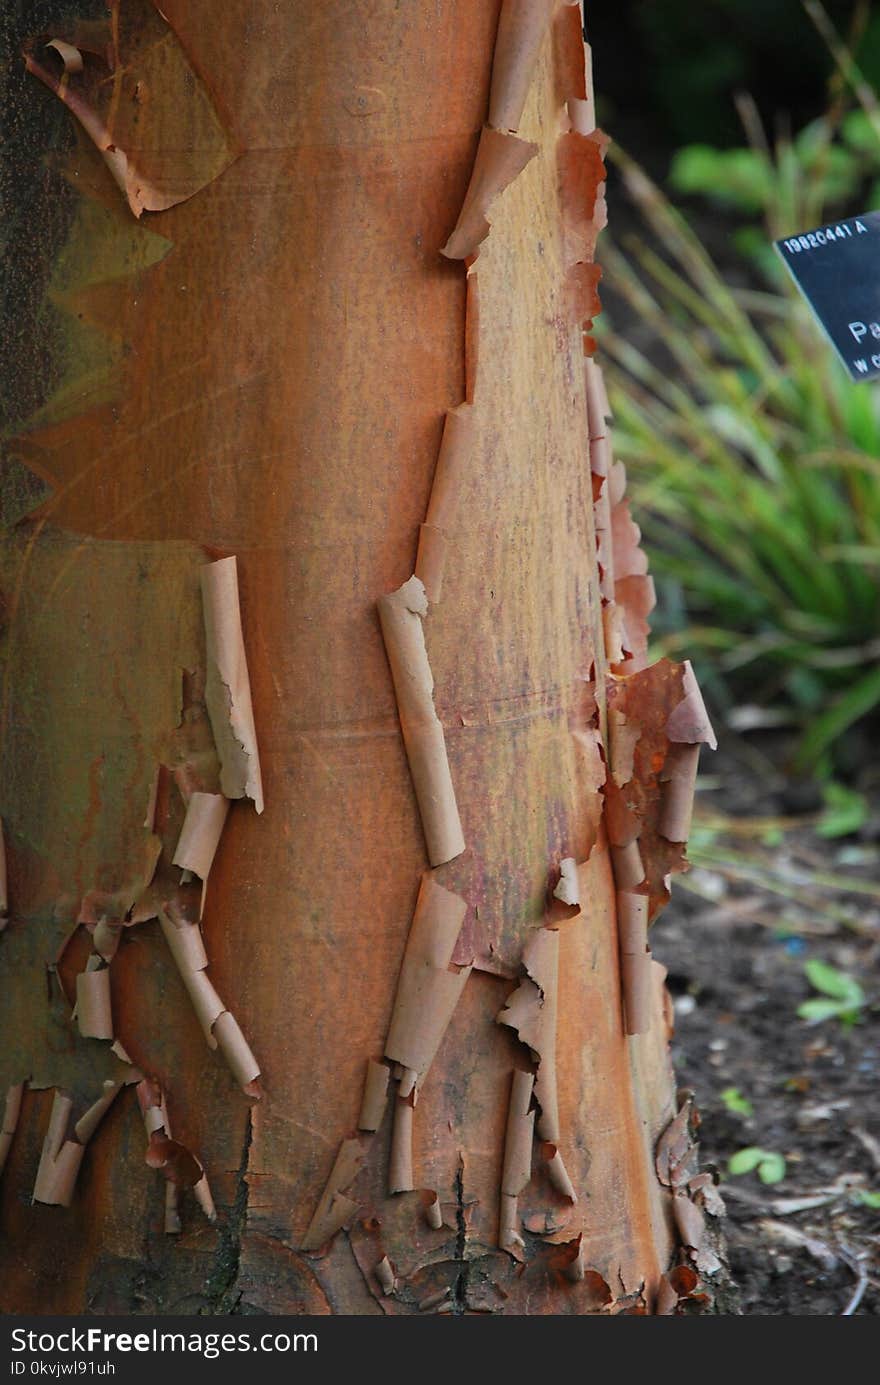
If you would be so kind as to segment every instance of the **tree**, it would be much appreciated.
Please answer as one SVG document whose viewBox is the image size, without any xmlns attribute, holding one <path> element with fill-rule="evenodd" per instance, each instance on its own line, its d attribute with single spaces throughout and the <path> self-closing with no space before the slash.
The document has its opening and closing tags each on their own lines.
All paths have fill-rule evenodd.
<svg viewBox="0 0 880 1385">
<path fill-rule="evenodd" d="M 426 5 L 117 0 L 103 7 L 13 5 L 26 60 L 11 57 L 12 191 L 24 223 L 11 271 L 12 421 L 5 456 L 3 795 L 9 920 L 0 947 L 6 1014 L 0 1078 L 6 1092 L 0 1290 L 8 1311 L 546 1312 L 671 1311 L 716 1264 L 704 1228 L 715 1194 L 694 1166 L 689 1101 L 676 1105 L 667 1051 L 668 1007 L 645 934 L 683 860 L 699 743 L 712 735 L 689 667 L 645 662 L 651 585 L 610 446 L 607 408 L 588 330 L 598 306 L 593 246 L 604 219 L 602 136 L 596 132 L 577 5 L 538 0 Z"/>
</svg>

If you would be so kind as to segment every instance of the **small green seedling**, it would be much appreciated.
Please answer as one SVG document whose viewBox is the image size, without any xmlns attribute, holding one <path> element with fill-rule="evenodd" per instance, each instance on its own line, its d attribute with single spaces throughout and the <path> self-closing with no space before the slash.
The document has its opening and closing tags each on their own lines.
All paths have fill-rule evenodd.
<svg viewBox="0 0 880 1385">
<path fill-rule="evenodd" d="M 870 811 L 868 802 L 864 795 L 841 784 L 830 782 L 823 787 L 825 806 L 816 828 L 818 835 L 828 838 L 838 838 L 857 832 L 867 821 Z"/>
<path fill-rule="evenodd" d="M 756 1147 L 747 1147 L 736 1152 L 728 1162 L 728 1172 L 734 1176 L 744 1175 L 756 1170 L 761 1181 L 766 1184 L 774 1184 L 780 1182 L 786 1175 L 786 1162 L 784 1156 L 777 1152 L 769 1151 Z"/>
<path fill-rule="evenodd" d="M 851 1198 L 856 1204 L 865 1206 L 873 1210 L 880 1210 L 880 1191 L 873 1191 L 865 1189 L 856 1189 Z"/>
<path fill-rule="evenodd" d="M 865 998 L 863 990 L 854 977 L 840 971 L 818 959 L 811 959 L 805 963 L 804 972 L 814 989 L 820 992 L 823 998 L 809 999 L 798 1006 L 797 1012 L 798 1016 L 812 1023 L 819 1023 L 828 1019 L 837 1018 L 844 1026 L 849 1027 L 861 1021 Z"/>
<path fill-rule="evenodd" d="M 747 1118 L 753 1116 L 753 1105 L 734 1085 L 721 1090 L 720 1097 L 726 1109 L 730 1112 Z"/>
</svg>

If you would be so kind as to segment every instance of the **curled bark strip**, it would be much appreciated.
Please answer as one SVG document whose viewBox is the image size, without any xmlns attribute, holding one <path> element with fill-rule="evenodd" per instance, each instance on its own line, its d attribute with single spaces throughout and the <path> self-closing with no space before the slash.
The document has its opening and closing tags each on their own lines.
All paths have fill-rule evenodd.
<svg viewBox="0 0 880 1385">
<path fill-rule="evenodd" d="M 534 1084 L 534 1095 L 540 1109 L 537 1121 L 537 1132 L 545 1143 L 542 1153 L 549 1178 L 556 1188 L 574 1203 L 577 1199 L 558 1147 L 560 1140 L 556 1061 L 558 1008 L 559 932 L 555 929 L 543 927 L 535 931 L 524 948 L 523 963 L 526 975 L 497 1017 L 498 1021 L 515 1029 L 521 1041 L 527 1045 L 538 1066 Z"/>
<path fill-rule="evenodd" d="M 247 1095 L 258 1098 L 260 1069 L 234 1016 L 229 1012 L 205 973 L 208 963 L 199 923 L 186 918 L 175 901 L 170 900 L 159 913 L 160 926 L 210 1048 L 219 1049 L 236 1080 Z"/>
<path fill-rule="evenodd" d="M 73 1122 L 73 1099 L 66 1093 L 55 1089 L 48 1128 L 44 1141 L 33 1191 L 33 1201 L 67 1207 L 72 1201 L 79 1169 L 89 1140 L 124 1084 L 107 1081 L 103 1094 L 77 1121 Z"/>
<path fill-rule="evenodd" d="M 627 577 L 646 576 L 648 569 L 647 556 L 641 546 L 641 529 L 631 518 L 629 500 L 624 498 L 613 506 L 611 513 L 611 523 L 612 545 L 615 579 L 620 580 Z"/>
<path fill-rule="evenodd" d="M 555 1188 L 573 1203 L 577 1201 L 577 1197 L 566 1169 L 560 1152 L 557 1146 L 550 1142 L 546 1142 L 542 1145 L 541 1154 L 548 1177 Z"/>
<path fill-rule="evenodd" d="M 443 1215 L 439 1197 L 436 1191 L 426 1190 L 422 1195 L 422 1202 L 426 1222 L 433 1229 L 440 1229 L 443 1224 Z"/>
<path fill-rule="evenodd" d="M 598 236 L 607 223 L 607 209 L 604 198 L 605 174 L 603 155 L 609 139 L 599 130 L 585 135 L 573 130 L 559 137 L 557 144 L 557 168 L 562 219 L 564 261 L 567 267 L 580 262 L 591 263 L 594 257 Z"/>
<path fill-rule="evenodd" d="M 679 1298 L 678 1292 L 673 1287 L 667 1276 L 663 1275 L 660 1280 L 655 1306 L 655 1315 L 673 1315 L 676 1310 Z"/>
<path fill-rule="evenodd" d="M 390 1070 L 387 1065 L 369 1058 L 361 1108 L 358 1123 L 358 1129 L 368 1132 L 375 1132 L 380 1128 L 386 1105 Z"/>
<path fill-rule="evenodd" d="M 396 1277 L 390 1261 L 386 1254 L 376 1265 L 375 1274 L 384 1295 L 388 1296 L 394 1293 L 396 1286 Z"/>
<path fill-rule="evenodd" d="M 461 487 L 474 444 L 474 411 L 470 404 L 460 404 L 454 409 L 450 409 L 443 424 L 443 434 L 437 458 L 425 522 L 447 532 L 454 528 Z"/>
<path fill-rule="evenodd" d="M 707 744 L 715 750 L 717 743 L 690 661 L 683 664 L 682 690 L 684 697 L 669 716 L 666 727 L 671 744 L 661 776 L 663 793 L 659 831 L 672 842 L 687 842 L 690 830 L 700 749 L 701 744 Z"/>
<path fill-rule="evenodd" d="M 414 1190 L 412 1147 L 414 1102 L 415 1090 L 406 1095 L 397 1094 L 394 1101 L 394 1114 L 389 1165 L 389 1192 L 392 1194 Z"/>
<path fill-rule="evenodd" d="M 125 924 L 121 921 L 101 918 L 95 925 L 92 937 L 92 945 L 94 950 L 95 960 L 101 960 L 109 965 L 115 956 L 118 949 Z"/>
<path fill-rule="evenodd" d="M 609 487 L 609 475 L 611 468 L 610 447 L 605 410 L 604 386 L 601 369 L 588 356 L 585 360 L 585 379 L 590 457 L 594 496 L 594 523 L 596 534 L 600 592 L 603 602 L 604 643 L 607 663 L 612 666 L 622 658 L 622 613 L 618 611 L 614 603 L 614 572 L 611 507 Z"/>
<path fill-rule="evenodd" d="M 59 39 L 50 39 L 45 46 L 56 51 L 63 62 L 65 73 L 70 74 L 83 72 L 83 56 L 80 50 L 76 47 Z"/>
<path fill-rule="evenodd" d="M 622 986 L 627 1034 L 648 1033 L 653 1015 L 650 953 L 647 942 L 647 927 L 669 897 L 669 874 L 686 869 L 685 847 L 690 824 L 700 742 L 714 744 L 714 736 L 690 665 L 676 665 L 664 660 L 652 667 L 612 681 L 608 696 L 608 721 L 611 774 L 605 789 L 605 813 L 616 888 Z M 637 560 L 631 559 L 628 580 L 640 580 L 633 569 Z M 625 515 L 620 525 L 634 529 L 637 542 L 638 532 Z M 625 551 L 637 552 L 636 542 Z"/>
<path fill-rule="evenodd" d="M 203 881 L 208 877 L 226 820 L 229 808 L 229 801 L 224 795 L 194 791 L 189 795 L 183 826 L 172 860 L 174 865 L 191 872 Z"/>
<path fill-rule="evenodd" d="M 494 49 L 488 123 L 498 131 L 515 131 L 519 126 L 536 61 L 557 0 L 503 0 Z"/>
<path fill-rule="evenodd" d="M 587 357 L 584 362 L 585 386 L 587 398 L 589 441 L 607 437 L 611 414 L 603 371 L 594 359 Z"/>
<path fill-rule="evenodd" d="M 607 223 L 607 209 L 604 196 L 605 180 L 603 154 L 608 139 L 598 131 L 585 136 L 572 129 L 557 140 L 557 173 L 562 224 L 563 261 L 565 272 L 565 298 L 568 321 L 575 324 L 583 323 L 588 330 L 601 308 L 597 287 L 601 272 L 593 260 L 598 236 Z"/>
<path fill-rule="evenodd" d="M 669 875 L 687 869 L 683 831 L 689 825 L 696 761 L 692 747 L 704 743 L 714 746 L 715 740 L 690 667 L 662 660 L 644 670 L 611 681 L 608 691 L 609 715 L 614 725 L 637 730 L 636 739 L 627 741 L 627 756 L 621 758 L 617 774 L 606 786 L 606 819 L 618 889 L 634 889 L 649 896 L 649 923 L 669 899 Z M 636 845 L 643 874 L 641 882 L 623 874 L 628 858 L 633 857 Z"/>
<path fill-rule="evenodd" d="M 566 104 L 570 128 L 577 133 L 583 135 L 591 135 L 595 129 L 595 117 L 592 102 L 585 98 L 570 97 Z"/>
<path fill-rule="evenodd" d="M 594 361 L 586 359 L 585 373 L 591 465 L 594 479 L 594 517 L 596 526 L 605 637 L 606 662 L 615 674 L 628 675 L 646 667 L 650 614 L 656 603 L 653 581 L 647 571 L 647 559 L 640 546 L 641 532 L 631 518 L 625 492 L 626 473 L 621 463 L 613 463 L 611 454 L 610 411 L 602 371 Z"/>
<path fill-rule="evenodd" d="M 629 674 L 645 669 L 647 663 L 647 652 L 650 629 L 649 618 L 656 605 L 656 594 L 653 578 L 649 575 L 623 578 L 615 582 L 615 601 L 622 611 L 621 640 L 624 659 L 612 668 L 615 673 Z"/>
<path fill-rule="evenodd" d="M 237 1021 L 231 1012 L 225 1009 L 213 1024 L 213 1035 L 217 1046 L 235 1079 L 246 1094 L 256 1098 L 260 1096 L 259 1082 L 260 1068 L 254 1057 Z"/>
<path fill-rule="evenodd" d="M 560 878 L 553 891 L 553 897 L 563 904 L 575 909 L 580 910 L 580 890 L 577 864 L 574 858 L 564 858 L 560 863 Z"/>
<path fill-rule="evenodd" d="M 648 944 L 648 901 L 646 896 L 620 891 L 617 895 L 618 922 L 622 984 L 627 1034 L 646 1034 L 651 1028 L 653 1010 L 652 977 L 652 959 Z"/>
<path fill-rule="evenodd" d="M 726 1215 L 726 1206 L 711 1173 L 705 1172 L 694 1176 L 688 1182 L 688 1190 L 696 1202 L 710 1217 L 722 1217 Z"/>
<path fill-rule="evenodd" d="M 358 1203 L 345 1195 L 347 1190 L 356 1179 L 367 1150 L 357 1139 L 349 1139 L 342 1142 L 323 1193 L 301 1244 L 301 1248 L 306 1251 L 318 1251 L 354 1216 L 358 1209 Z"/>
<path fill-rule="evenodd" d="M 531 1159 L 535 1112 L 529 1109 L 532 1095 L 533 1083 L 532 1075 L 516 1069 L 513 1074 L 509 1104 L 502 1175 L 499 1227 L 499 1246 L 519 1260 L 523 1260 L 524 1242 L 520 1232 L 520 1222 L 518 1210 L 518 1197 L 529 1181 L 531 1170 Z"/>
<path fill-rule="evenodd" d="M 484 126 L 468 188 L 456 226 L 440 253 L 451 259 L 463 259 L 476 255 L 479 246 L 489 233 L 490 226 L 488 215 L 494 201 L 521 172 L 538 151 L 538 146 L 488 126 Z"/>
<path fill-rule="evenodd" d="M 480 304 L 478 275 L 474 263 L 469 263 L 466 276 L 465 331 L 464 355 L 465 359 L 465 396 L 467 404 L 473 404 L 475 396 L 479 359 L 480 321 Z"/>
<path fill-rule="evenodd" d="M 680 745 L 674 744 L 670 747 L 661 777 L 664 787 L 659 828 L 662 835 L 672 842 L 686 843 L 689 839 L 700 753 L 700 745 Z"/>
<path fill-rule="evenodd" d="M 414 575 L 423 583 L 428 601 L 434 605 L 440 600 L 448 536 L 455 526 L 455 517 L 466 465 L 472 445 L 473 422 L 471 405 L 465 403 L 447 412 L 425 522 L 420 528 L 419 543 Z"/>
<path fill-rule="evenodd" d="M 592 102 L 592 83 L 588 73 L 590 50 L 584 43 L 580 0 L 562 0 L 553 16 L 553 58 L 556 80 L 557 98 L 560 105 L 573 99 Z"/>
<path fill-rule="evenodd" d="M 572 731 L 572 736 L 577 750 L 580 769 L 583 777 L 581 792 L 588 807 L 588 817 L 584 847 L 584 859 L 589 860 L 597 840 L 602 819 L 603 805 L 602 790 L 606 780 L 607 768 L 602 751 L 601 735 L 596 725 L 585 729 Z"/>
<path fill-rule="evenodd" d="M 675 1315 L 681 1302 L 689 1300 L 699 1303 L 707 1302 L 706 1295 L 696 1293 L 699 1283 L 699 1278 L 695 1270 L 687 1265 L 678 1265 L 661 1278 L 654 1310 L 655 1315 Z"/>
<path fill-rule="evenodd" d="M 146 211 L 163 211 L 195 195 L 229 165 L 236 152 L 220 123 L 208 92 L 189 64 L 179 42 L 156 6 L 130 3 L 117 11 L 106 32 L 107 43 L 72 43 L 55 36 L 32 39 L 23 54 L 26 68 L 65 104 L 97 148 L 136 218 Z M 142 100 L 144 90 L 152 94 L 152 101 Z"/>
<path fill-rule="evenodd" d="M 76 1004 L 74 1012 L 82 1037 L 110 1040 L 114 1039 L 109 978 L 109 968 L 101 957 L 93 955 L 89 959 L 86 969 L 76 977 Z"/>
<path fill-rule="evenodd" d="M 693 1106 L 691 1096 L 686 1096 L 678 1112 L 669 1123 L 658 1140 L 655 1155 L 655 1167 L 658 1179 L 666 1187 L 672 1189 L 683 1187 L 694 1173 L 693 1165 L 697 1146 L 691 1135 L 691 1125 Z"/>
<path fill-rule="evenodd" d="M 25 1083 L 22 1082 L 8 1086 L 6 1093 L 2 1123 L 0 1123 L 0 1174 L 4 1168 L 19 1121 Z"/>
<path fill-rule="evenodd" d="M 208 1220 L 214 1222 L 217 1215 L 206 1174 L 199 1160 L 184 1146 L 173 1139 L 162 1087 L 155 1078 L 147 1077 L 138 1082 L 136 1092 L 148 1140 L 145 1161 L 149 1167 L 161 1171 L 170 1186 L 166 1190 L 165 1215 L 165 1234 L 175 1234 L 180 1231 L 177 1195 L 178 1190 L 191 1189 Z"/>
<path fill-rule="evenodd" d="M 584 1279 L 586 1271 L 582 1233 L 576 1238 L 572 1248 L 574 1253 L 568 1258 L 563 1271 L 567 1277 L 574 1282 L 578 1282 Z"/>
<path fill-rule="evenodd" d="M 221 768 L 221 788 L 227 798 L 251 797 L 258 813 L 263 812 L 263 792 L 249 677 L 242 630 L 236 557 L 232 556 L 204 566 L 200 575 L 204 613 L 207 654 L 207 677 L 205 697 Z"/>
<path fill-rule="evenodd" d="M 443 730 L 434 706 L 432 677 L 425 643 L 423 620 L 428 608 L 424 585 L 414 575 L 396 591 L 379 599 L 378 607 L 383 636 L 395 690 L 402 733 L 425 836 L 429 862 L 433 866 L 441 865 L 461 854 L 465 847 L 448 761 Z"/>
<path fill-rule="evenodd" d="M 647 662 L 647 649 L 650 632 L 649 617 L 657 602 L 653 581 L 647 570 L 647 560 L 640 546 L 641 530 L 630 518 L 628 501 L 622 496 L 613 506 L 611 512 L 612 557 L 614 572 L 614 599 L 621 612 L 621 639 L 623 658 L 611 664 L 615 673 L 627 675 L 645 669 Z M 625 478 L 625 471 L 615 469 L 615 483 L 619 486 L 621 477 Z"/>
<path fill-rule="evenodd" d="M 428 872 L 423 876 L 403 960 L 385 1050 L 386 1057 L 402 1065 L 401 1090 L 405 1096 L 422 1082 L 433 1060 L 472 969 L 470 966 L 450 971 L 451 960 L 467 908 L 464 900 L 438 884 Z M 411 1072 L 412 1078 L 407 1082 L 406 1072 Z"/>
<path fill-rule="evenodd" d="M 671 711 L 667 720 L 666 729 L 670 740 L 685 744 L 707 744 L 713 749 L 717 748 L 717 743 L 693 669 L 689 661 L 685 661 L 682 667 L 682 699 Z"/>
<path fill-rule="evenodd" d="M 706 1232 L 705 1218 L 701 1210 L 689 1197 L 687 1191 L 678 1190 L 673 1198 L 673 1210 L 680 1241 L 683 1246 L 699 1253 L 704 1241 Z"/>
</svg>

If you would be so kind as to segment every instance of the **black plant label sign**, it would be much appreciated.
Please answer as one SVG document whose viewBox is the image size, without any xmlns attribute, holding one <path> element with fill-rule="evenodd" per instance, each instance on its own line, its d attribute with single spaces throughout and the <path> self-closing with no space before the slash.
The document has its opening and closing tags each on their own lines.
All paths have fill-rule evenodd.
<svg viewBox="0 0 880 1385">
<path fill-rule="evenodd" d="M 777 241 L 775 245 L 796 283 L 854 381 L 867 380 L 880 376 L 880 212 L 870 212 L 860 216 L 830 223 L 814 230 Z"/>
</svg>

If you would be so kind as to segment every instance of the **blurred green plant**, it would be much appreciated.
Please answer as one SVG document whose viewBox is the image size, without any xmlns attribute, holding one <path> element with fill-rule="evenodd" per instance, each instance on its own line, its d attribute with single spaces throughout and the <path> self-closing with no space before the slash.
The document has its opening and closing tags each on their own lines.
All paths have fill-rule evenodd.
<svg viewBox="0 0 880 1385">
<path fill-rule="evenodd" d="M 829 1019 L 838 1019 L 846 1028 L 861 1022 L 863 1009 L 866 1003 L 864 992 L 854 977 L 840 971 L 819 959 L 812 958 L 805 963 L 804 972 L 814 989 L 820 993 L 822 998 L 812 998 L 800 1004 L 797 1009 L 798 1016 L 813 1023 L 819 1023 Z"/>
<path fill-rule="evenodd" d="M 741 1176 L 756 1170 L 761 1181 L 766 1184 L 776 1184 L 784 1179 L 786 1171 L 786 1160 L 782 1154 L 757 1147 L 747 1147 L 736 1152 L 728 1161 L 728 1172 L 734 1176 Z"/>
<path fill-rule="evenodd" d="M 748 1118 L 755 1113 L 751 1102 L 743 1095 L 738 1087 L 730 1086 L 720 1091 L 720 1098 L 728 1112 Z"/>
<path fill-rule="evenodd" d="M 657 624 L 659 653 L 710 653 L 715 700 L 728 710 L 738 702 L 775 711 L 802 725 L 797 767 L 828 776 L 831 746 L 847 729 L 880 705 L 880 397 L 873 386 L 852 384 L 802 302 L 780 273 L 775 289 L 739 288 L 729 283 L 683 215 L 632 159 L 614 145 L 610 152 L 651 236 L 629 238 L 625 253 L 607 240 L 601 254 L 607 280 L 638 319 L 623 332 L 597 323 L 609 369 L 616 453 L 629 467 L 636 511 L 647 532 L 661 595 Z M 773 156 L 766 148 L 769 238 L 822 223 L 821 207 L 804 208 L 819 185 L 792 175 L 785 140 Z M 880 169 L 880 125 L 875 162 Z"/>
<path fill-rule="evenodd" d="M 850 111 L 839 122 L 831 115 L 812 121 L 792 139 L 780 139 L 772 151 L 763 136 L 754 107 L 746 97 L 738 101 L 745 125 L 754 132 L 755 145 L 721 150 L 705 144 L 686 145 L 674 155 L 668 181 L 675 193 L 698 196 L 753 219 L 759 216 L 763 225 L 747 224 L 733 230 L 732 241 L 737 250 L 754 263 L 773 285 L 782 284 L 784 269 L 769 242 L 821 222 L 843 205 L 857 203 L 862 211 L 880 206 L 880 180 L 877 176 L 880 147 L 873 119 L 863 110 Z"/>
<path fill-rule="evenodd" d="M 857 832 L 868 821 L 870 814 L 870 805 L 864 795 L 840 783 L 830 782 L 823 787 L 824 808 L 816 827 L 817 834 L 826 838 L 837 838 Z"/>
</svg>

